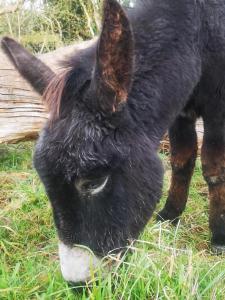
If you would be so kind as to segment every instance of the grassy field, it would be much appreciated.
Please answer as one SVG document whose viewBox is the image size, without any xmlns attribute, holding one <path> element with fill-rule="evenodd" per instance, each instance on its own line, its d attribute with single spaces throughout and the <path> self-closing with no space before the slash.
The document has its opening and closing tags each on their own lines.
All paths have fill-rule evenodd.
<svg viewBox="0 0 225 300">
<path fill-rule="evenodd" d="M 93 300 L 112 299 L 142 299 L 214 299 L 218 300 L 225 299 L 225 257 L 212 255 L 210 251 L 208 223 L 208 211 L 207 190 L 201 175 L 200 163 L 198 161 L 187 208 L 177 228 L 172 226 L 166 222 L 162 224 L 158 223 L 152 218 L 139 240 L 132 247 L 132 254 L 117 259 L 118 263 L 109 274 L 103 277 L 99 269 L 99 283 L 93 283 L 92 287 L 80 288 L 73 291 L 62 279 L 59 268 L 57 252 L 57 240 L 52 218 L 51 210 L 43 188 L 32 166 L 32 144 L 27 143 L 9 147 L 0 146 L 0 299 L 89 299 Z M 170 175 L 169 169 L 166 173 L 164 194 L 160 206 L 164 203 Z M 163 158 L 167 166 L 167 158 Z"/>
</svg>

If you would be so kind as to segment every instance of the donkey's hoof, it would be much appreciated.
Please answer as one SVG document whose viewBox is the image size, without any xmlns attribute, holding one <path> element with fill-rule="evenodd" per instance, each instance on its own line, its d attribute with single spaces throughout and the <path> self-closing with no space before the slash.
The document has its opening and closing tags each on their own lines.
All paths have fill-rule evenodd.
<svg viewBox="0 0 225 300">
<path fill-rule="evenodd" d="M 219 255 L 225 255 L 225 245 L 213 244 L 212 243 L 211 249 L 214 254 Z"/>
<path fill-rule="evenodd" d="M 159 221 L 163 222 L 165 221 L 169 221 L 172 223 L 170 224 L 176 225 L 179 221 L 179 216 L 175 215 L 175 214 L 170 212 L 166 209 L 165 208 L 158 213 L 156 218 L 158 222 Z"/>
</svg>

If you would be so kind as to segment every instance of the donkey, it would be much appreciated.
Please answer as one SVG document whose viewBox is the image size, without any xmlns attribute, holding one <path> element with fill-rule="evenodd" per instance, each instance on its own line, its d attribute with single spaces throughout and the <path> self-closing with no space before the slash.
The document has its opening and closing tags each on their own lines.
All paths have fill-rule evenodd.
<svg viewBox="0 0 225 300">
<path fill-rule="evenodd" d="M 44 185 L 52 206 L 56 226 L 59 238 L 59 253 L 62 273 L 65 279 L 73 282 L 86 281 L 90 276 L 92 266 L 98 265 L 100 257 L 115 249 L 119 251 L 139 235 L 151 216 L 161 195 L 163 172 L 161 163 L 157 153 L 160 141 L 168 128 L 171 145 L 172 181 L 165 207 L 158 215 L 159 220 L 177 220 L 183 211 L 187 201 L 189 186 L 195 164 L 197 149 L 197 141 L 195 127 L 196 119 L 201 116 L 204 121 L 204 138 L 201 157 L 204 177 L 208 185 L 210 202 L 209 222 L 214 250 L 222 252 L 225 248 L 225 76 L 225 0 L 208 1 L 196 0 L 147 0 L 139 1 L 134 8 L 124 10 L 116 0 L 104 0 L 102 30 L 98 40 L 94 45 L 67 59 L 64 64 L 66 70 L 57 75 L 50 69 L 11 38 L 5 37 L 2 41 L 2 48 L 19 71 L 42 96 L 49 109 L 50 117 L 38 140 L 34 157 L 34 165 Z M 92 253 L 90 257 L 88 247 Z"/>
</svg>

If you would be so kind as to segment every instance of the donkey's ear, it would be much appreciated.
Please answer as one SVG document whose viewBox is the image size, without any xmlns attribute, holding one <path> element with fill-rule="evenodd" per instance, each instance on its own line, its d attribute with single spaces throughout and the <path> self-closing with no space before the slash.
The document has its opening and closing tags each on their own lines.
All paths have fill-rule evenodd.
<svg viewBox="0 0 225 300">
<path fill-rule="evenodd" d="M 3 50 L 10 60 L 18 70 L 21 75 L 26 79 L 39 94 L 43 94 L 45 89 L 51 80 L 56 74 L 46 65 L 40 60 L 36 57 L 30 53 L 22 46 L 14 40 L 8 37 L 4 37 L 1 41 L 1 45 Z"/>
<path fill-rule="evenodd" d="M 103 110 L 107 112 L 113 112 L 118 111 L 122 104 L 126 103 L 132 79 L 133 59 L 133 36 L 130 24 L 127 16 L 120 4 L 115 0 L 105 0 L 104 5 L 103 25 L 101 34 L 99 40 L 97 50 L 95 74 L 95 84 L 98 93 L 100 105 Z"/>
</svg>

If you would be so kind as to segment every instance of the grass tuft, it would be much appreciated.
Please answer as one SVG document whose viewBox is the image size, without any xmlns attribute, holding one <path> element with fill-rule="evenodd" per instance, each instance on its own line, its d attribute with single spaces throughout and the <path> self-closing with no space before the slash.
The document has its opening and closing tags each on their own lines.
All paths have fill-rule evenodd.
<svg viewBox="0 0 225 300">
<path fill-rule="evenodd" d="M 156 223 L 155 218 L 151 220 L 137 242 L 130 246 L 122 257 L 110 255 L 115 263 L 107 275 L 102 268 L 97 273 L 98 281 L 93 281 L 91 286 L 73 288 L 67 285 L 62 279 L 59 268 L 57 249 L 57 240 L 50 207 L 42 185 L 35 172 L 32 168 L 32 144 L 24 143 L 16 146 L 0 146 L 0 299 L 84 299 L 96 300 L 109 299 L 142 299 L 210 299 L 223 300 L 225 293 L 225 256 L 214 256 L 210 251 L 210 237 L 208 227 L 208 210 L 207 189 L 201 175 L 200 163 L 198 160 L 191 188 L 187 209 L 176 227 L 171 226 L 168 222 Z M 162 207 L 165 200 L 169 184 L 170 172 L 168 168 L 168 159 L 163 157 L 167 169 L 165 179 L 165 186 L 162 200 L 157 212 Z"/>
</svg>

